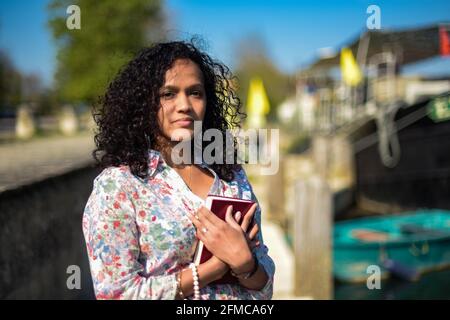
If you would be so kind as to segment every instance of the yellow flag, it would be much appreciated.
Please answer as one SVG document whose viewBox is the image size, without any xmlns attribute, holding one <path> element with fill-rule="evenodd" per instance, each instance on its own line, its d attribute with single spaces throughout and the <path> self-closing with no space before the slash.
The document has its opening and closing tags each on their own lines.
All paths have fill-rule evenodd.
<svg viewBox="0 0 450 320">
<path fill-rule="evenodd" d="M 343 81 L 350 86 L 356 86 L 361 82 L 362 78 L 362 74 L 360 69 L 353 55 L 351 50 L 348 48 L 343 48 L 341 51 L 340 62 Z"/>
<path fill-rule="evenodd" d="M 250 82 L 246 109 L 247 113 L 247 122 L 250 127 L 255 128 L 259 128 L 265 125 L 266 121 L 265 116 L 269 113 L 270 109 L 269 101 L 262 81 L 259 77 L 253 77 Z"/>
</svg>

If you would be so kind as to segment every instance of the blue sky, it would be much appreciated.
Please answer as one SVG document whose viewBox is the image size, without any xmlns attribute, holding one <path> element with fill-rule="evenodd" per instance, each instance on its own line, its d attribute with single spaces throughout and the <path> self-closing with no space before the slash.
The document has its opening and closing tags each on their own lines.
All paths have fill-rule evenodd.
<svg viewBox="0 0 450 320">
<path fill-rule="evenodd" d="M 339 47 L 352 39 L 365 28 L 367 16 L 366 9 L 371 4 L 377 4 L 381 9 L 381 23 L 383 29 L 401 28 L 425 25 L 450 20 L 450 0 L 386 0 L 382 1 L 350 0 L 345 1 L 329 0 L 320 1 L 268 0 L 235 0 L 217 1 L 195 0 L 166 0 L 166 10 L 170 20 L 170 34 L 183 38 L 188 38 L 193 35 L 201 35 L 208 43 L 210 53 L 231 66 L 234 64 L 237 41 L 250 34 L 258 33 L 265 41 L 271 57 L 282 71 L 292 72 L 314 60 L 320 47 Z M 28 73 L 33 72 L 38 73 L 49 85 L 55 68 L 55 48 L 49 31 L 46 26 L 47 15 L 46 8 L 48 0 L 19 0 L 15 1 L 0 1 L 0 48 L 5 49 L 19 69 Z M 439 58 L 409 69 L 422 71 L 439 72 L 450 69 L 450 59 Z"/>
</svg>

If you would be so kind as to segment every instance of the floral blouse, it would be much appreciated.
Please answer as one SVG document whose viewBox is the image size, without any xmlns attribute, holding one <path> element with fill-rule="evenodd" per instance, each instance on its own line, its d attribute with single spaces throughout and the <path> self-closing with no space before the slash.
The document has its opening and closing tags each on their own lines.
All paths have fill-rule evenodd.
<svg viewBox="0 0 450 320">
<path fill-rule="evenodd" d="M 204 203 L 203 199 L 192 193 L 177 172 L 167 165 L 158 151 L 149 150 L 149 178 L 143 179 L 133 176 L 127 166 L 105 168 L 94 181 L 93 189 L 85 208 L 82 224 L 87 249 L 94 288 L 97 299 L 175 299 L 177 287 L 176 274 L 192 262 L 197 242 L 195 235 L 195 227 L 186 215 L 187 212 L 194 212 Z M 261 231 L 261 213 L 259 205 L 254 217 L 260 228 L 257 237 L 261 244 L 254 249 L 259 262 L 267 273 L 269 279 L 264 288 L 258 291 L 248 289 L 238 284 L 218 284 L 205 286 L 200 292 L 203 299 L 272 299 L 273 279 L 275 268 L 273 261 L 268 255 L 268 249 L 264 244 Z M 201 164 L 215 175 L 209 194 L 257 200 L 248 181 L 244 169 L 239 170 L 232 182 L 226 182 L 220 179 L 216 173 L 206 165 Z"/>
</svg>

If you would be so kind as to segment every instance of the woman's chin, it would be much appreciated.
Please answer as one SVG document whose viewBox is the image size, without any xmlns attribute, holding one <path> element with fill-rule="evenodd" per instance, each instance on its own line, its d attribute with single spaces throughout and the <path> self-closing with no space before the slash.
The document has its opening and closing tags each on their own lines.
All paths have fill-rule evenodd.
<svg viewBox="0 0 450 320">
<path fill-rule="evenodd" d="M 175 142 L 189 141 L 192 140 L 194 134 L 192 129 L 178 128 L 171 134 L 171 140 Z"/>
</svg>

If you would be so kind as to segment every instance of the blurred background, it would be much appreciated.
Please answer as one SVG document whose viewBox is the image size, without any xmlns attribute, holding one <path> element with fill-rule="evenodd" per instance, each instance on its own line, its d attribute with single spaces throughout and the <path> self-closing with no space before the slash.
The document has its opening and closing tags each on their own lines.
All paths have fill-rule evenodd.
<svg viewBox="0 0 450 320">
<path fill-rule="evenodd" d="M 245 166 L 263 210 L 263 235 L 277 268 L 274 289 L 274 299 L 450 299 L 450 69 L 450 3 L 444 0 L 348 1 L 270 1 L 130 0 L 126 1 L 56 0 L 0 2 L 0 299 L 94 299 L 81 225 L 81 217 L 95 177 L 99 173 L 92 161 L 94 123 L 91 114 L 91 107 L 119 69 L 142 47 L 156 41 L 200 39 L 204 50 L 229 66 L 237 77 L 236 88 L 248 115 L 244 128 L 279 129 L 279 149 L 279 169 L 275 175 L 260 175 L 261 164 Z M 72 287 L 74 271 L 68 266 L 79 266 L 80 286 Z"/>
</svg>

